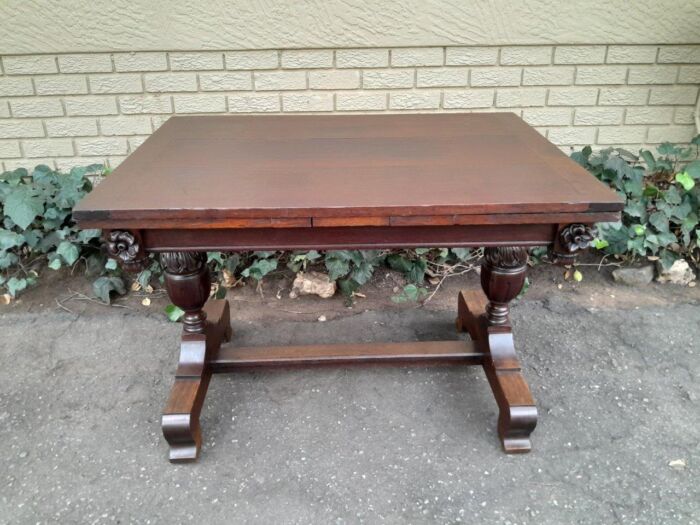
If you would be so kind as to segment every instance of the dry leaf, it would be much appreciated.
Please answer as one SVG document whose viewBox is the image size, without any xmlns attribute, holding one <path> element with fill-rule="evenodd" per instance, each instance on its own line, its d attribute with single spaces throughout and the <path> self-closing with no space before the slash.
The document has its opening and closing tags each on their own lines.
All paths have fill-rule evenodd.
<svg viewBox="0 0 700 525">
<path fill-rule="evenodd" d="M 222 285 L 227 288 L 231 288 L 235 285 L 236 280 L 234 276 L 229 270 L 223 268 L 222 273 Z"/>
<path fill-rule="evenodd" d="M 362 293 L 358 292 L 352 292 L 352 294 L 351 294 L 353 297 L 366 298 L 366 295 Z"/>
<path fill-rule="evenodd" d="M 133 291 L 137 291 L 141 290 L 141 286 L 139 282 L 138 281 L 134 281 L 131 285 L 131 290 Z"/>
<path fill-rule="evenodd" d="M 7 305 L 12 301 L 12 297 L 11 295 L 6 293 L 7 294 L 3 294 L 0 298 L 0 304 Z"/>
<path fill-rule="evenodd" d="M 151 302 L 151 300 L 147 297 L 142 300 L 141 304 L 145 306 L 150 306 Z"/>
<path fill-rule="evenodd" d="M 147 285 L 145 289 L 146 292 L 150 294 L 154 292 L 154 290 L 152 286 L 151 285 Z"/>
<path fill-rule="evenodd" d="M 564 274 L 564 278 L 565 280 L 569 280 L 571 276 L 571 273 L 568 269 Z"/>
<path fill-rule="evenodd" d="M 321 322 L 325 322 L 327 319 L 325 315 L 321 315 L 320 317 L 319 315 L 318 321 Z"/>
</svg>

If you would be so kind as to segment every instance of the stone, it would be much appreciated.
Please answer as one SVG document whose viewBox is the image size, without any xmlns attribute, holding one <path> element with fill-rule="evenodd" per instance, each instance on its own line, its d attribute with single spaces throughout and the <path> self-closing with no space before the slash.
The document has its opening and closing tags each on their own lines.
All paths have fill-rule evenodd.
<svg viewBox="0 0 700 525">
<path fill-rule="evenodd" d="M 336 282 L 330 280 L 329 275 L 318 272 L 312 271 L 310 272 L 298 272 L 293 282 L 290 294 L 290 298 L 295 298 L 301 295 L 317 295 L 322 298 L 330 298 L 336 293 Z"/>
<path fill-rule="evenodd" d="M 686 468 L 687 464 L 685 460 L 683 459 L 678 459 L 670 461 L 668 465 L 675 470 L 683 470 Z"/>
<path fill-rule="evenodd" d="M 658 273 L 657 282 L 662 283 L 668 283 L 684 285 L 687 285 L 696 280 L 696 275 L 686 260 L 678 258 L 668 270 L 663 269 L 660 263 L 657 262 L 657 271 Z"/>
<path fill-rule="evenodd" d="M 641 267 L 624 267 L 615 269 L 612 273 L 614 281 L 620 283 L 631 286 L 637 286 L 649 284 L 653 280 L 654 274 L 654 269 L 652 265 L 646 265 Z"/>
</svg>

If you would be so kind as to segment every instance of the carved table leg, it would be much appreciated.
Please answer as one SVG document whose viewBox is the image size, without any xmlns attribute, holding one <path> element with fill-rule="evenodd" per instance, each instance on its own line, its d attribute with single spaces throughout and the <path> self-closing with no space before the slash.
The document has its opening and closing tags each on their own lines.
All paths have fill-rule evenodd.
<svg viewBox="0 0 700 525">
<path fill-rule="evenodd" d="M 191 461 L 197 459 L 201 445 L 201 436 L 199 417 L 211 376 L 208 362 L 218 349 L 222 341 L 230 339 L 231 333 L 228 302 L 224 300 L 207 300 L 210 292 L 210 279 L 206 263 L 206 254 L 202 252 L 165 252 L 159 256 L 165 272 L 166 289 L 173 303 L 185 311 L 179 363 L 168 402 L 162 416 L 162 428 L 164 436 L 170 446 L 170 462 Z"/>
<path fill-rule="evenodd" d="M 532 448 L 529 437 L 537 423 L 537 410 L 515 352 L 509 317 L 509 304 L 520 292 L 525 280 L 527 257 L 527 249 L 514 247 L 486 248 L 484 263 L 481 272 L 481 284 L 488 301 L 476 291 L 461 292 L 458 301 L 457 329 L 469 332 L 471 338 L 479 343 L 487 354 L 483 366 L 499 408 L 498 432 L 504 449 L 507 453 L 518 453 L 527 452 Z"/>
</svg>

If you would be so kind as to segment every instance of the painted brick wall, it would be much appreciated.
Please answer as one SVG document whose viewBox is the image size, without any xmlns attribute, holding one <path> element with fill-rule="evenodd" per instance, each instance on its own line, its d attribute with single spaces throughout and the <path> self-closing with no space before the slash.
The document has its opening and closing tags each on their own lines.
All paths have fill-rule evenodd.
<svg viewBox="0 0 700 525">
<path fill-rule="evenodd" d="M 570 45 L 562 46 L 452 47 L 174 52 L 151 52 L 1 56 L 0 61 L 0 160 L 4 169 L 43 163 L 62 168 L 99 161 L 114 167 L 173 114 L 297 113 L 302 112 L 429 112 L 510 111 L 519 115 L 566 152 L 587 144 L 623 146 L 633 150 L 665 141 L 684 142 L 696 134 L 693 117 L 700 81 L 700 45 Z"/>
</svg>

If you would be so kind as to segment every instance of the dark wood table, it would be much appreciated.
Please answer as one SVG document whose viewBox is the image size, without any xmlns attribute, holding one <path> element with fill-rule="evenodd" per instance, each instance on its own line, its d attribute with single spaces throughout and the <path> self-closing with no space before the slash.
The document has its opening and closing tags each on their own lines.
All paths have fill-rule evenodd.
<svg viewBox="0 0 700 525">
<path fill-rule="evenodd" d="M 506 453 L 530 451 L 530 435 L 537 422 L 537 411 L 514 350 L 508 304 L 523 288 L 529 247 L 548 245 L 557 259 L 567 263 L 591 242 L 594 222 L 619 220 L 622 200 L 512 113 L 485 114 L 301 116 L 196 116 L 171 118 L 76 207 L 73 215 L 82 228 L 103 228 L 108 252 L 127 270 L 138 271 L 146 265 L 148 252 L 158 253 L 171 301 L 185 311 L 180 359 L 171 393 L 162 417 L 163 433 L 170 446 L 170 461 L 196 460 L 201 444 L 199 417 L 211 374 L 261 366 L 402 362 L 480 364 L 484 369 L 499 407 L 498 431 Z M 341 249 L 381 249 L 402 247 L 486 247 L 481 274 L 482 292 L 462 292 L 458 299 L 457 328 L 470 334 L 472 340 L 252 348 L 232 345 L 228 301 L 210 299 L 210 279 L 206 264 L 206 251 Z"/>
</svg>

